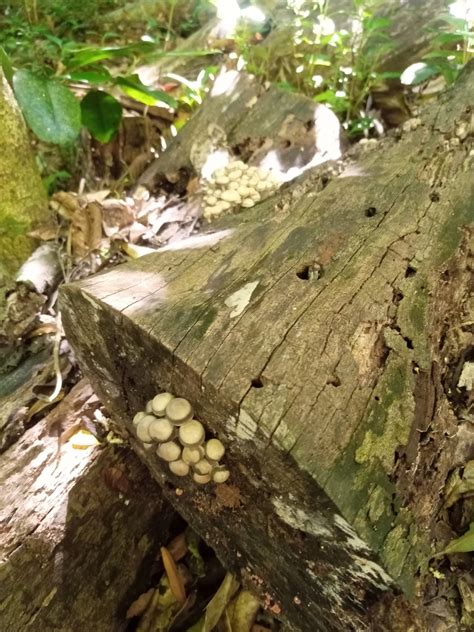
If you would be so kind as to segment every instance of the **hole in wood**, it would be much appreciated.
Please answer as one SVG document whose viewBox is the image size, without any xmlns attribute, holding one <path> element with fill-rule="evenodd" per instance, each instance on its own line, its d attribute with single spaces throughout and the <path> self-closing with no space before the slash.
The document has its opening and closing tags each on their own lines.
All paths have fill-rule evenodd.
<svg viewBox="0 0 474 632">
<path fill-rule="evenodd" d="M 296 276 L 300 279 L 306 281 L 314 281 L 319 279 L 322 275 L 322 267 L 316 263 L 311 263 L 313 264 L 306 265 L 296 272 Z"/>
<path fill-rule="evenodd" d="M 328 380 L 326 384 L 331 385 L 335 387 L 339 387 L 341 384 L 341 382 L 338 376 L 334 376 Z"/>
<path fill-rule="evenodd" d="M 368 207 L 365 211 L 365 215 L 370 218 L 371 217 L 375 216 L 377 210 L 375 207 L 371 206 L 372 207 Z"/>
<path fill-rule="evenodd" d="M 261 378 L 255 378 L 251 380 L 251 386 L 254 388 L 261 388 L 264 386 L 262 381 Z"/>
<path fill-rule="evenodd" d="M 414 267 L 410 266 L 408 266 L 405 273 L 405 278 L 409 278 L 415 276 L 417 272 L 417 271 Z"/>
</svg>

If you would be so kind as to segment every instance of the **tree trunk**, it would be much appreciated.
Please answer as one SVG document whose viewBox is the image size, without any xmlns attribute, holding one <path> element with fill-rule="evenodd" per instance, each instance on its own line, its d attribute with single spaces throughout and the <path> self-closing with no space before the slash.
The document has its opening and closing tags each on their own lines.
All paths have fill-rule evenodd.
<svg viewBox="0 0 474 632">
<path fill-rule="evenodd" d="M 26 235 L 40 220 L 46 221 L 47 197 L 39 175 L 29 141 L 27 129 L 11 89 L 0 67 L 0 145 L 2 149 L 0 156 L 0 194 L 1 198 L 0 217 L 0 251 L 2 255 L 0 262 L 0 288 L 8 283 L 18 268 L 28 257 L 34 247 L 34 241 Z"/>
<path fill-rule="evenodd" d="M 432 527 L 442 504 L 442 489 L 449 471 L 460 463 L 456 437 L 466 423 L 455 377 L 469 353 L 469 329 L 473 228 L 473 167 L 472 163 L 474 68 L 469 65 L 454 88 L 428 109 L 412 133 L 386 139 L 335 179 L 314 169 L 283 188 L 277 196 L 238 216 L 220 219 L 210 230 L 100 276 L 63 288 L 61 302 L 67 336 L 101 399 L 130 434 L 130 442 L 177 509 L 215 549 L 228 568 L 260 590 L 268 606 L 283 617 L 293 631 L 370 630 L 369 605 L 384 592 L 397 586 L 411 597 L 432 553 Z M 223 440 L 231 479 L 227 484 L 200 486 L 188 478 L 176 478 L 152 450 L 146 451 L 133 432 L 132 418 L 152 396 L 163 389 L 188 399 L 209 433 Z M 256 104 L 252 114 L 255 134 L 266 126 Z M 226 97 L 234 104 L 240 98 L 238 87 Z"/>
<path fill-rule="evenodd" d="M 2 455 L 0 514 L 0 630 L 81 632 L 85 630 L 112 631 L 126 630 L 125 613 L 131 602 L 146 589 L 153 561 L 167 537 L 167 530 L 173 513 L 150 478 L 146 470 L 130 450 L 110 447 L 85 450 L 76 449 L 69 443 L 63 445 L 58 456 L 58 437 L 48 435 L 47 429 L 49 417 L 28 430 L 15 445 Z M 86 385 L 76 394 L 74 415 L 79 416 L 84 402 L 93 394 Z M 64 405 L 62 409 L 50 414 L 65 417 Z"/>
</svg>

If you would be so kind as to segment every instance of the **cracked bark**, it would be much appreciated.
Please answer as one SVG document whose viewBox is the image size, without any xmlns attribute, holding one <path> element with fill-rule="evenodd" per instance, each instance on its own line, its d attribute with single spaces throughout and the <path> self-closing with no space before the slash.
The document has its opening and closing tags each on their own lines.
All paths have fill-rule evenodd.
<svg viewBox="0 0 474 632">
<path fill-rule="evenodd" d="M 130 442 L 178 510 L 215 549 L 227 567 L 277 601 L 291 630 L 369 630 L 368 608 L 382 592 L 396 587 L 413 596 L 417 576 L 425 571 L 432 544 L 430 533 L 446 475 L 452 467 L 460 418 L 445 392 L 452 366 L 464 352 L 465 336 L 447 335 L 468 321 L 473 216 L 472 123 L 474 68 L 471 63 L 453 89 L 425 111 L 420 127 L 400 140 L 388 140 L 341 175 L 321 186 L 320 171 L 311 171 L 250 212 L 218 221 L 204 236 L 197 236 L 93 279 L 65 287 L 61 296 L 63 319 L 69 339 L 102 400 L 130 433 Z M 186 480 L 176 479 L 132 437 L 131 417 L 161 388 L 192 400 L 198 418 L 227 445 L 232 481 L 219 489 L 239 490 L 240 506 L 227 506 L 217 488 L 198 488 Z M 259 281 L 244 312 L 233 319 L 224 301 L 248 282 Z M 454 134 L 459 121 L 469 121 L 471 134 L 460 140 Z M 311 281 L 298 273 L 312 266 L 323 272 Z M 177 158 L 176 148 L 170 148 L 171 163 Z M 177 147 L 190 147 L 186 137 Z"/>
</svg>

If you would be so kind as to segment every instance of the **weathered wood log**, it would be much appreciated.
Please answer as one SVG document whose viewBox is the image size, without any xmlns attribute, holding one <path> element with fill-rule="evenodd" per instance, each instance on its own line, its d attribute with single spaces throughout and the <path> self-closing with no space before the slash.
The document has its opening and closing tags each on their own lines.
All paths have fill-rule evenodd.
<svg viewBox="0 0 474 632">
<path fill-rule="evenodd" d="M 187 124 L 185 133 L 178 135 L 170 144 L 166 151 L 153 162 L 140 178 L 139 183 L 153 190 L 168 175 L 175 183 L 179 173 L 183 173 L 186 184 L 190 173 L 200 172 L 207 158 L 214 152 L 226 150 L 246 161 L 287 173 L 292 169 L 302 169 L 340 157 L 344 136 L 337 118 L 326 106 L 316 103 L 304 96 L 284 91 L 274 87 L 266 90 L 254 77 L 235 71 L 223 71 L 217 79 L 205 104 Z"/>
<path fill-rule="evenodd" d="M 396 586 L 411 596 L 432 552 L 431 528 L 441 504 L 441 493 L 448 471 L 455 467 L 456 434 L 464 422 L 456 417 L 452 368 L 465 354 L 468 338 L 473 232 L 467 225 L 474 219 L 472 154 L 474 65 L 467 66 L 457 85 L 428 110 L 415 130 L 399 139 L 388 139 L 335 179 L 322 181 L 315 169 L 245 214 L 221 219 L 206 232 L 100 276 L 63 288 L 61 299 L 64 325 L 69 339 L 100 397 L 130 433 L 130 442 L 179 511 L 216 550 L 223 562 L 246 582 L 257 586 L 294 631 L 370 630 L 368 608 L 381 592 Z M 205 487 L 172 475 L 164 463 L 135 438 L 131 418 L 160 389 L 188 398 L 208 430 L 223 440 L 231 476 L 229 484 Z"/>
<path fill-rule="evenodd" d="M 64 632 L 76 632 L 80 630 L 126 630 L 125 614 L 128 606 L 146 588 L 153 559 L 166 540 L 168 527 L 173 514 L 144 467 L 130 450 L 111 447 L 79 450 L 66 443 L 57 455 L 58 438 L 47 434 L 48 417 L 27 431 L 18 442 L 0 457 L 0 630 L 60 630 Z M 86 394 L 82 389 L 75 399 L 74 414 L 78 415 Z M 63 401 L 62 418 L 66 414 Z"/>
</svg>

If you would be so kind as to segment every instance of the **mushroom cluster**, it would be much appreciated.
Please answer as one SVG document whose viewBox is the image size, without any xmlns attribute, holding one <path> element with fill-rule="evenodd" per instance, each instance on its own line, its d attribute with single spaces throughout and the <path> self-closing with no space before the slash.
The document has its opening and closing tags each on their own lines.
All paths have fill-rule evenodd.
<svg viewBox="0 0 474 632">
<path fill-rule="evenodd" d="M 204 192 L 204 206 L 203 217 L 209 221 L 227 211 L 233 210 L 238 207 L 249 208 L 270 195 L 282 184 L 272 173 L 253 166 L 249 166 L 238 160 L 230 163 L 223 168 L 216 170 L 203 186 Z"/>
<path fill-rule="evenodd" d="M 193 418 L 193 410 L 191 404 L 184 398 L 176 397 L 170 393 L 164 392 L 157 395 L 147 403 L 145 411 L 138 412 L 133 419 L 136 435 L 148 450 L 158 443 L 156 454 L 167 463 L 171 472 L 178 476 L 186 476 L 190 473 L 194 481 L 199 484 L 213 483 L 224 483 L 230 476 L 229 470 L 220 463 L 226 450 L 220 440 L 213 438 L 206 440 L 204 427 L 201 422 Z"/>
</svg>

